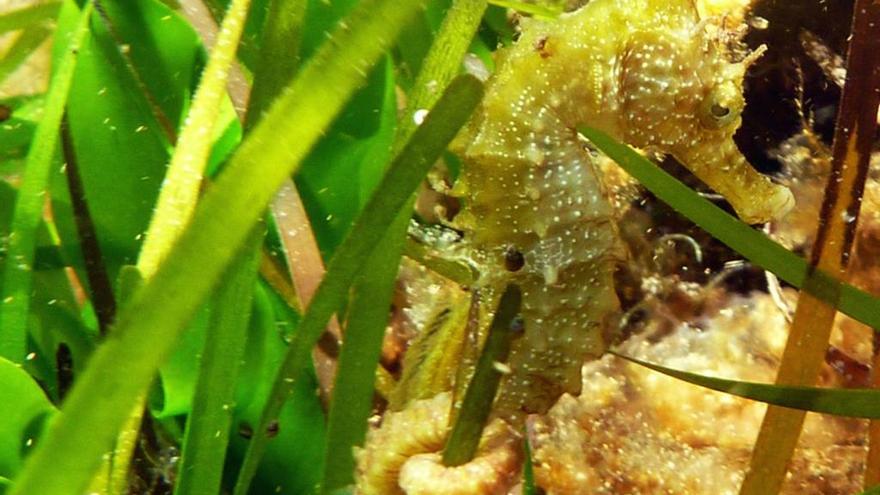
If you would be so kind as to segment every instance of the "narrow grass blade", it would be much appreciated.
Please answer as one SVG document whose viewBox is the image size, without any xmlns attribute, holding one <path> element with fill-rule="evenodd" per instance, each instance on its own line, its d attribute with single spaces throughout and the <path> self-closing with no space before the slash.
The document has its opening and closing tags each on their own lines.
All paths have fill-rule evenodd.
<svg viewBox="0 0 880 495">
<path fill-rule="evenodd" d="M 343 25 L 339 26 L 236 151 L 222 174 L 197 207 L 194 217 L 155 274 L 132 298 L 118 317 L 114 334 L 94 353 L 89 364 L 18 479 L 11 495 L 77 493 L 85 486 L 104 453 L 108 451 L 134 400 L 147 389 L 157 367 L 168 355 L 183 329 L 213 288 L 270 201 L 276 189 L 297 166 L 366 75 L 366 69 L 379 58 L 408 19 L 415 14 L 421 4 L 420 0 L 365 0 Z"/>
<path fill-rule="evenodd" d="M 796 287 L 803 289 L 808 278 L 809 266 L 806 260 L 789 251 L 762 233 L 746 225 L 696 193 L 627 146 L 618 143 L 602 132 L 589 128 L 582 128 L 581 132 L 598 148 L 610 157 L 654 194 L 677 211 L 746 258 Z M 839 293 L 838 309 L 851 317 L 876 329 L 880 329 L 880 300 L 849 284 L 837 281 L 832 277 L 820 272 L 812 275 L 820 282 L 812 285 L 819 298 L 824 294 Z"/>
<path fill-rule="evenodd" d="M 875 0 L 857 0 L 854 6 L 852 27 L 847 59 L 847 76 L 841 99 L 832 149 L 831 173 L 825 188 L 816 237 L 810 256 L 810 267 L 845 281 L 871 160 L 877 128 L 877 112 L 880 103 L 880 43 L 876 27 L 880 22 L 880 4 Z M 830 300 L 805 289 L 799 297 L 793 320 L 777 373 L 776 383 L 784 385 L 813 385 L 819 377 L 836 316 L 837 300 Z M 740 492 L 744 495 L 759 495 L 778 492 L 782 486 L 805 419 L 805 413 L 771 406 L 765 415 Z M 875 465 L 866 470 L 866 483 L 875 483 L 880 475 Z M 878 458 L 878 438 L 874 437 L 868 459 L 876 462 Z M 839 295 L 839 288 L 831 294 Z M 880 329 L 875 323 L 875 332 Z"/>
<path fill-rule="evenodd" d="M 789 386 L 732 380 L 706 376 L 664 367 L 614 352 L 610 352 L 616 356 L 665 375 L 702 387 L 761 402 L 787 408 L 850 417 L 874 419 L 880 418 L 880 391 L 872 389 L 855 389 L 825 388 L 801 386 Z"/>
<path fill-rule="evenodd" d="M 412 89 L 395 137 L 394 148 L 395 154 L 407 141 L 416 127 L 415 119 L 411 118 L 417 110 L 432 108 L 453 79 L 459 73 L 462 61 L 479 26 L 487 6 L 486 0 L 454 0 L 445 17 L 424 61 Z"/>
<path fill-rule="evenodd" d="M 46 100 L 44 113 L 36 128 L 26 161 L 26 167 L 15 205 L 7 249 L 7 263 L 3 275 L 3 292 L 0 304 L 0 356 L 18 363 L 23 362 L 26 352 L 26 338 L 27 320 L 30 302 L 37 229 L 41 220 L 50 171 L 58 142 L 60 125 L 74 73 L 78 49 L 89 32 L 88 23 L 92 10 L 92 4 L 90 0 L 83 8 L 75 29 L 67 43 L 67 48 L 51 81 Z"/>
<path fill-rule="evenodd" d="M 393 286 L 410 216 L 410 208 L 406 207 L 401 210 L 369 260 L 354 289 L 347 332 L 339 359 L 339 367 L 330 410 L 322 489 L 324 494 L 353 482 L 354 461 L 351 448 L 363 441 L 372 404 L 376 366 L 379 357 Z M 455 0 L 448 12 L 422 66 L 403 115 L 408 115 L 420 108 L 432 108 L 459 71 L 463 57 L 479 25 L 486 6 L 485 0 Z M 404 117 L 398 124 L 393 149 L 397 153 L 417 129 L 414 119 Z"/>
<path fill-rule="evenodd" d="M 61 7 L 61 2 L 45 2 L 32 5 L 0 14 L 0 34 L 15 30 L 21 29 L 56 17 Z"/>
<path fill-rule="evenodd" d="M 475 269 L 463 263 L 447 259 L 433 254 L 427 246 L 412 238 L 408 238 L 404 250 L 404 255 L 409 258 L 428 268 L 442 276 L 447 278 L 463 286 L 471 286 L 478 277 Z"/>
<path fill-rule="evenodd" d="M 270 0 L 263 29 L 258 62 L 255 70 L 253 86 L 246 115 L 245 128 L 249 129 L 260 120 L 261 115 L 278 96 L 288 81 L 294 76 L 300 65 L 300 46 L 302 39 L 302 24 L 304 23 L 307 0 Z"/>
<path fill-rule="evenodd" d="M 431 166 L 467 119 L 482 97 L 482 88 L 477 80 L 469 76 L 461 76 L 449 88 L 395 160 L 348 235 L 332 259 L 326 275 L 318 289 L 301 322 L 274 382 L 272 392 L 250 445 L 241 468 L 235 491 L 235 495 L 244 495 L 268 441 L 264 433 L 268 425 L 275 420 L 292 387 L 307 365 L 312 348 L 330 317 L 346 300 L 349 288 L 362 267 L 363 260 L 368 257 L 385 234 L 392 219 L 408 204 L 408 200 Z"/>
<path fill-rule="evenodd" d="M 138 266 L 145 280 L 149 280 L 186 225 L 196 207 L 207 161 L 211 150 L 214 127 L 221 109 L 221 104 L 226 95 L 226 85 L 248 12 L 250 0 L 234 0 L 228 10 L 202 76 L 186 120 L 186 124 L 179 135 L 146 237 L 138 259 Z"/>
<path fill-rule="evenodd" d="M 354 465 L 353 446 L 362 444 L 366 434 L 368 418 L 372 409 L 377 366 L 381 353 L 382 342 L 390 312 L 390 308 L 406 231 L 411 215 L 411 208 L 405 206 L 397 215 L 386 234 L 368 259 L 353 288 L 351 304 L 347 319 L 348 323 L 338 362 L 338 372 L 329 414 L 322 489 L 325 494 L 354 482 Z"/>
<path fill-rule="evenodd" d="M 213 142 L 213 129 L 219 116 L 226 85 L 247 15 L 250 0 L 234 0 L 227 12 L 203 73 L 184 126 L 178 138 L 138 259 L 137 268 L 144 281 L 151 278 L 192 216 L 198 200 L 208 158 Z M 136 400 L 123 429 L 118 437 L 113 455 L 116 478 L 125 478 L 141 427 L 146 398 L 144 394 Z M 212 486 L 212 471 L 217 469 L 212 454 L 221 457 L 221 470 L 228 426 L 215 438 L 223 440 L 223 448 L 217 448 L 217 443 L 209 443 L 213 450 L 197 453 L 203 463 L 188 471 L 186 490 L 193 487 L 188 483 L 195 477 L 197 482 Z M 192 435 L 196 437 L 186 455 L 190 459 L 196 456 L 193 449 L 204 447 L 199 442 L 204 439 L 202 427 L 217 427 L 232 413 L 208 416 L 208 422 L 199 422 Z M 225 313 L 226 321 L 212 328 L 223 333 L 216 338 L 235 340 L 237 331 L 241 332 L 246 324 Z M 210 356 L 205 359 L 207 369 L 200 369 L 201 386 L 207 388 L 206 381 L 229 378 L 224 375 L 218 376 L 215 363 Z M 239 296 L 233 281 L 221 289 L 222 296 L 230 297 L 230 291 Z M 235 360 L 228 369 L 234 377 L 239 362 Z M 190 414 L 189 420 L 204 412 L 198 409 Z M 244 269 L 236 264 L 231 273 L 237 274 Z M 230 400 L 226 394 L 215 398 L 222 401 Z M 102 11 L 106 24 L 111 25 L 109 17 Z M 230 311 L 224 305 L 218 312 Z M 204 390 L 198 390 L 196 394 L 205 394 Z M 207 348 L 209 353 L 217 348 Z M 136 74 L 133 63 L 130 68 Z M 226 304 L 235 304 L 225 299 Z M 248 300 L 246 295 L 240 299 Z"/>
<path fill-rule="evenodd" d="M 538 489 L 535 484 L 534 475 L 534 471 L 532 453 L 530 443 L 528 439 L 528 435 L 524 433 L 523 445 L 524 451 L 523 480 L 523 495 L 538 495 L 539 493 Z"/>
<path fill-rule="evenodd" d="M 393 287 L 411 213 L 408 206 L 400 211 L 377 248 L 368 260 L 367 267 L 354 287 L 348 327 L 339 360 L 339 367 L 330 410 L 322 489 L 324 494 L 353 482 L 354 461 L 351 448 L 363 442 L 371 408 L 378 360 Z M 403 114 L 409 115 L 421 108 L 430 108 L 436 104 L 460 69 L 462 59 L 479 25 L 486 6 L 485 0 L 454 0 L 423 63 Z M 395 155 L 405 145 L 417 127 L 413 119 L 404 117 L 398 124 L 392 148 Z"/>
<path fill-rule="evenodd" d="M 447 466 L 459 466 L 472 460 L 476 452 L 484 428 L 488 420 L 503 373 L 498 367 L 506 363 L 513 339 L 523 332 L 522 321 L 517 319 L 521 304 L 522 296 L 520 289 L 512 284 L 505 289 L 494 317 L 483 349 L 453 425 L 442 456 L 443 463 Z"/>
<path fill-rule="evenodd" d="M 207 49 L 213 50 L 217 43 L 220 29 L 214 19 L 209 8 L 203 0 L 184 0 L 179 11 L 189 22 Z M 240 121 L 243 121 L 251 91 L 251 88 L 243 68 L 238 62 L 233 60 L 230 65 L 227 77 L 226 89 L 234 110 Z M 227 10 L 226 17 L 230 14 L 232 10 Z M 237 49 L 243 46 L 240 42 Z"/>
<path fill-rule="evenodd" d="M 49 36 L 53 31 L 47 24 L 37 24 L 25 28 L 19 35 L 0 60 L 0 82 L 4 81 L 18 69 L 30 56 Z"/>
<path fill-rule="evenodd" d="M 285 81 L 293 77 L 300 65 L 301 48 L 307 0 L 270 0 L 262 36 L 260 51 L 254 78 L 254 85 L 247 111 L 246 130 L 251 128 L 259 119 L 264 111 L 283 88 Z M 293 297 L 287 298 L 301 308 L 307 306 L 325 273 L 324 262 L 318 247 L 317 240 L 297 186 L 292 179 L 287 179 L 279 190 L 270 207 L 286 259 Z M 315 370 L 319 383 L 322 402 L 328 403 L 336 370 L 336 360 L 319 346 L 313 352 Z M 332 342 L 340 341 L 342 337 L 338 322 L 334 317 L 326 327 Z"/>
<path fill-rule="evenodd" d="M 248 338 L 246 332 L 250 314 L 257 266 L 263 237 L 255 232 L 246 242 L 243 251 L 230 267 L 227 282 L 219 288 L 214 298 L 211 320 L 202 355 L 193 403 L 187 422 L 178 480 L 173 493 L 179 495 L 219 493 L 234 407 L 235 384 Z M 249 95 L 245 126 L 247 130 L 253 129 L 259 115 L 269 107 L 270 99 L 265 98 L 255 99 L 263 91 L 254 91 Z M 274 91 L 280 92 L 294 74 L 290 73 L 278 81 Z M 262 80 L 267 76 L 262 72 L 257 74 L 255 82 Z M 206 8 L 196 0 L 198 11 Z M 227 42 L 221 38 L 214 46 Z M 267 23 L 274 22 L 270 13 Z M 206 22 L 214 23 L 213 17 Z M 297 57 L 284 57 L 291 60 Z M 238 40 L 231 47 L 237 46 Z"/>
<path fill-rule="evenodd" d="M 176 495 L 219 494 L 234 408 L 235 385 L 247 342 L 247 331 L 262 239 L 262 228 L 246 242 L 244 249 L 230 267 L 224 284 L 219 288 L 212 307 L 211 322 L 201 357 L 192 408 L 188 415 L 177 482 L 174 491 Z"/>
<path fill-rule="evenodd" d="M 79 250 L 82 254 L 91 303 L 97 318 L 99 335 L 105 335 L 115 317 L 117 304 L 110 279 L 104 262 L 104 258 L 98 238 L 94 222 L 88 207 L 88 199 L 84 190 L 78 159 L 75 150 L 68 120 L 66 114 L 62 120 L 61 139 L 61 148 L 65 166 L 64 171 L 77 233 L 80 243 Z M 37 248 L 37 260 L 40 252 Z"/>
<path fill-rule="evenodd" d="M 325 273 L 324 261 L 319 250 L 316 237 L 300 194 L 294 181 L 290 179 L 282 185 L 272 203 L 271 208 L 274 217 L 279 239 L 285 256 L 287 271 L 290 281 L 288 285 L 290 296 L 288 300 L 293 302 L 301 315 L 310 302 Z M 326 332 L 313 352 L 313 362 L 320 389 L 320 397 L 323 404 L 329 404 L 337 368 L 338 344 L 342 339 L 342 333 L 337 318 L 332 318 L 326 327 Z M 264 270 L 262 276 L 268 279 Z M 327 348 L 330 344 L 334 345 L 332 349 Z"/>
</svg>

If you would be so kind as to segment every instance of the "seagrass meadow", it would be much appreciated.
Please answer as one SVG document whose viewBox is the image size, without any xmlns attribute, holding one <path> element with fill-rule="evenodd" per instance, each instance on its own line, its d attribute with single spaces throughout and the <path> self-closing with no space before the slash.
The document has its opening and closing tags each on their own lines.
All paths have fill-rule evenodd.
<svg viewBox="0 0 880 495">
<path fill-rule="evenodd" d="M 0 495 L 259 494 L 377 495 L 877 494 L 880 487 L 880 235 L 880 3 L 873 0 L 0 0 Z"/>
</svg>

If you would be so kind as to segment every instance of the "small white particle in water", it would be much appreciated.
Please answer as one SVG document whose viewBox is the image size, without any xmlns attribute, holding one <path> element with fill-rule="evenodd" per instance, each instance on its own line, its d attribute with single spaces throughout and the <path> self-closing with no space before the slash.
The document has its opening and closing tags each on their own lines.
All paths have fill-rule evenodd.
<svg viewBox="0 0 880 495">
<path fill-rule="evenodd" d="M 765 18 L 759 16 L 755 16 L 749 19 L 749 24 L 753 29 L 760 30 L 766 30 L 769 26 L 769 21 Z"/>
<path fill-rule="evenodd" d="M 500 373 L 506 375 L 508 375 L 512 373 L 512 369 L 506 364 L 501 362 L 497 361 L 493 362 L 493 368 Z"/>
<path fill-rule="evenodd" d="M 35 359 L 36 358 L 36 354 L 33 352 L 31 352 L 27 354 L 25 359 L 28 361 L 31 361 Z"/>
<path fill-rule="evenodd" d="M 429 112 L 427 109 L 420 109 L 415 111 L 413 115 L 413 120 L 416 125 L 421 125 L 424 121 Z"/>
</svg>

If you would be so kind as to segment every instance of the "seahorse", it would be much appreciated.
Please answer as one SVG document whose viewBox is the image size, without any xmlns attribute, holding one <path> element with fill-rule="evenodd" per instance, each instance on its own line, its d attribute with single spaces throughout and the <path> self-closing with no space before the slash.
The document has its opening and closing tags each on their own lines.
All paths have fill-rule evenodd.
<svg viewBox="0 0 880 495">
<path fill-rule="evenodd" d="M 791 192 L 751 168 L 732 138 L 742 120 L 744 72 L 761 51 L 747 54 L 738 49 L 738 33 L 727 28 L 722 17 L 701 19 L 695 0 L 592 0 L 579 9 L 553 20 L 523 19 L 517 43 L 497 53 L 495 74 L 488 80 L 483 103 L 453 145 L 463 162 L 453 193 L 461 199 L 462 209 L 451 221 L 464 237 L 448 255 L 469 261 L 481 274 L 475 284 L 483 298 L 482 307 L 489 308 L 507 284 L 514 283 L 521 287 L 525 333 L 513 343 L 506 376 L 493 406 L 494 415 L 516 424 L 528 413 L 544 413 L 564 393 L 579 394 L 582 363 L 606 351 L 603 323 L 618 307 L 612 275 L 620 256 L 618 234 L 599 170 L 576 127 L 588 124 L 625 143 L 649 152 L 671 154 L 703 182 L 725 197 L 744 221 L 756 224 L 784 214 L 794 205 Z"/>
<path fill-rule="evenodd" d="M 601 355 L 605 349 L 601 323 L 617 306 L 612 280 L 618 237 L 599 174 L 576 128 L 587 124 L 635 147 L 654 152 L 670 154 L 704 182 L 727 199 L 742 219 L 753 224 L 781 215 L 793 206 L 792 193 L 752 169 L 732 139 L 740 124 L 744 101 L 742 93 L 745 70 L 761 51 L 737 58 L 730 45 L 737 41 L 720 19 L 701 19 L 693 0 L 593 0 L 582 8 L 551 21 L 524 18 L 520 38 L 513 47 L 500 51 L 495 75 L 489 80 L 482 106 L 457 141 L 464 165 L 453 192 L 462 199 L 463 209 L 454 219 L 454 225 L 465 233 L 461 250 L 478 267 L 483 295 L 514 282 L 522 288 L 526 335 L 514 344 L 509 365 L 513 372 L 505 379 L 495 407 L 501 415 L 544 412 L 563 392 L 578 394 L 580 386 L 580 368 L 585 359 Z"/>
</svg>

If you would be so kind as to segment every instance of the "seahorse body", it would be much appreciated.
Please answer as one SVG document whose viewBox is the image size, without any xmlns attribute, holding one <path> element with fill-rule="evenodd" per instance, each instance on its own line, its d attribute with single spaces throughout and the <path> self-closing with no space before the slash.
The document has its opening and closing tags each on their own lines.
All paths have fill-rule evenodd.
<svg viewBox="0 0 880 495">
<path fill-rule="evenodd" d="M 504 380 L 495 408 L 503 417 L 546 411 L 563 392 L 578 394 L 581 385 L 580 368 L 585 359 L 603 353 L 602 321 L 617 307 L 612 278 L 618 237 L 598 173 L 575 127 L 589 124 L 637 148 L 672 154 L 704 182 L 726 197 L 743 219 L 752 223 L 766 221 L 793 206 L 790 191 L 752 170 L 732 140 L 743 107 L 742 82 L 749 59 L 733 62 L 722 25 L 701 19 L 690 0 L 593 0 L 581 9 L 552 21 L 525 20 L 519 42 L 499 55 L 497 73 L 490 79 L 482 106 L 458 141 L 464 166 L 454 191 L 463 198 L 463 208 L 453 221 L 465 233 L 462 251 L 480 268 L 482 293 L 490 295 L 512 281 L 522 288 L 526 334 L 514 344 L 509 364 L 513 372 Z"/>
</svg>

